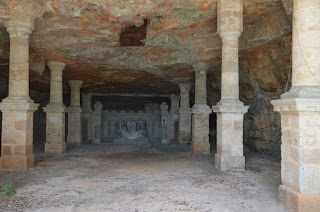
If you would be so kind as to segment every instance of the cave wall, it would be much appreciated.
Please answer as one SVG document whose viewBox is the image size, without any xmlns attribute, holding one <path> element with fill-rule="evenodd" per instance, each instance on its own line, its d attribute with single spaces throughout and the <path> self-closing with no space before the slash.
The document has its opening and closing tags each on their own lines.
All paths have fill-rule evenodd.
<svg viewBox="0 0 320 212">
<path fill-rule="evenodd" d="M 290 49 L 286 48 L 290 45 L 291 40 L 290 37 L 279 40 L 271 46 L 253 55 L 249 58 L 240 62 L 240 98 L 245 104 L 249 106 L 249 110 L 244 119 L 244 144 L 252 150 L 275 156 L 280 157 L 281 133 L 281 118 L 279 113 L 274 112 L 271 100 L 280 98 L 280 95 L 288 91 L 291 86 L 291 71 L 290 62 L 291 54 Z"/>
</svg>

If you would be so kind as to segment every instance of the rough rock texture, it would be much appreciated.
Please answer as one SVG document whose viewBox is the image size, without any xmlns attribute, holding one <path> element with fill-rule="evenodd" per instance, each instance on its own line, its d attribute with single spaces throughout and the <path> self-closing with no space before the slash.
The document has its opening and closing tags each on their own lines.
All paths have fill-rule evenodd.
<svg viewBox="0 0 320 212">
<path fill-rule="evenodd" d="M 110 0 L 106 1 L 94 0 L 74 0 L 70 1 L 62 0 L 0 0 L 0 81 L 7 81 L 9 50 L 9 37 L 4 26 L 4 22 L 22 10 L 27 17 L 36 16 L 35 29 L 30 38 L 30 80 L 31 96 L 36 100 L 48 95 L 50 77 L 49 70 L 45 64 L 46 60 L 58 60 L 67 64 L 64 74 L 64 92 L 68 94 L 69 90 L 66 81 L 71 80 L 84 80 L 82 91 L 86 92 L 113 93 L 123 92 L 128 93 L 179 93 L 178 83 L 185 82 L 193 82 L 194 76 L 192 65 L 198 62 L 206 62 L 210 64 L 208 82 L 208 100 L 211 105 L 215 104 L 220 98 L 220 79 L 221 41 L 217 33 L 217 0 L 139 0 L 135 1 L 121 0 Z M 270 100 L 276 98 L 290 87 L 290 51 L 292 2 L 288 0 L 245 0 L 244 5 L 244 31 L 240 41 L 240 99 L 251 107 L 245 121 L 245 144 L 259 151 L 276 154 L 280 151 L 280 116 L 273 112 Z M 130 38 L 139 43 L 139 46 L 121 45 L 120 39 L 122 32 L 128 32 Z M 133 39 L 145 38 L 142 30 L 146 30 L 146 39 L 137 41 Z M 40 92 L 42 96 L 35 98 L 33 92 Z M 1 92 L 4 98 L 7 94 L 5 87 Z"/>
</svg>

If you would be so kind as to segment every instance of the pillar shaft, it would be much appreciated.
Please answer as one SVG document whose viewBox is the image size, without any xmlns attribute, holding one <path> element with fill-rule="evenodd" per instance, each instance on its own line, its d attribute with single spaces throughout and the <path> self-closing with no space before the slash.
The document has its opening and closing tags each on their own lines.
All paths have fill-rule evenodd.
<svg viewBox="0 0 320 212">
<path fill-rule="evenodd" d="M 71 106 L 67 109 L 68 115 L 68 135 L 67 139 L 68 145 L 78 145 L 82 144 L 82 136 L 81 129 L 82 131 L 81 115 L 82 109 L 81 111 L 80 100 L 80 89 L 82 85 L 83 81 L 74 80 L 73 81 L 69 81 L 68 83 L 71 89 Z"/>
<path fill-rule="evenodd" d="M 82 124 L 84 124 L 85 129 L 83 129 L 82 134 L 83 141 L 90 142 L 90 144 L 92 139 L 91 137 L 92 115 L 91 102 L 92 94 L 90 93 L 82 93 L 82 100 L 83 104 L 82 109 Z"/>
<path fill-rule="evenodd" d="M 83 81 L 75 80 L 71 80 L 73 81 L 69 81 L 68 83 L 71 89 L 71 106 L 80 106 L 80 89 L 82 85 Z"/>
<path fill-rule="evenodd" d="M 103 106 L 101 102 L 96 102 L 94 105 L 94 111 L 92 115 L 92 143 L 97 144 L 101 144 L 102 136 L 101 124 L 102 112 L 102 108 Z"/>
<path fill-rule="evenodd" d="M 33 29 L 33 23 L 22 22 L 13 20 L 11 20 L 5 23 L 10 36 L 10 50 L 9 73 L 9 97 L 20 98 L 24 99 L 29 97 L 29 36 Z"/>
<path fill-rule="evenodd" d="M 219 0 L 218 7 L 218 31 L 222 40 L 222 60 L 221 99 L 217 106 L 213 106 L 213 110 L 217 115 L 217 152 L 215 155 L 215 163 L 217 168 L 223 171 L 232 170 L 244 170 L 245 166 L 245 159 L 243 155 L 243 115 L 247 112 L 248 108 L 239 99 L 239 73 L 238 40 L 243 28 L 243 0 Z"/>
<path fill-rule="evenodd" d="M 192 149 L 193 153 L 202 154 L 210 154 L 209 131 L 209 116 L 212 110 L 208 107 L 207 102 L 207 94 L 206 81 L 207 77 L 206 77 L 209 65 L 205 63 L 198 63 L 193 66 L 195 73 L 195 104 L 192 109 L 193 113 L 192 120 Z"/>
<path fill-rule="evenodd" d="M 0 109 L 2 112 L 2 131 L 0 168 L 7 169 L 15 169 L 20 170 L 27 169 L 34 166 L 33 143 L 33 112 L 38 108 L 38 104 L 34 104 L 29 95 L 29 36 L 33 29 L 33 22 L 22 22 L 14 20 L 9 20 L 5 25 L 10 35 L 10 53 L 9 76 L 9 96 L 3 100 L 0 105 Z"/>
<path fill-rule="evenodd" d="M 221 34 L 222 42 L 223 43 L 222 48 L 222 62 L 221 85 L 221 98 L 222 100 L 227 99 L 239 99 L 239 70 L 238 47 L 238 39 L 240 35 L 239 31 L 234 33 L 231 33 Z"/>
<path fill-rule="evenodd" d="M 320 63 L 319 59 L 320 51 L 320 0 L 294 0 L 293 22 L 292 71 L 292 87 L 289 92 L 282 95 L 280 100 L 273 100 L 274 109 L 280 113 L 281 117 L 282 138 L 281 153 L 281 178 L 282 184 L 279 189 L 279 201 L 286 207 L 288 211 L 296 212 L 309 211 L 319 211 L 320 205 L 320 163 L 319 159 L 320 147 L 320 83 Z"/>
<path fill-rule="evenodd" d="M 170 97 L 171 101 L 171 105 L 170 112 L 172 123 L 171 123 L 172 125 L 170 134 L 171 136 L 171 141 L 172 143 L 177 141 L 178 140 L 179 124 L 179 116 L 178 112 L 179 108 L 179 104 L 180 96 L 178 95 L 172 94 Z"/>
<path fill-rule="evenodd" d="M 45 153 L 62 153 L 66 151 L 65 132 L 65 108 L 63 104 L 63 91 L 62 87 L 63 85 L 62 81 L 63 71 L 65 67 L 65 63 L 53 61 L 49 61 L 48 64 L 51 72 L 50 87 L 50 103 L 43 109 L 46 113 L 46 134 Z"/>
<path fill-rule="evenodd" d="M 319 58 L 320 46 L 320 1 L 316 0 L 294 0 L 293 20 L 294 20 L 293 24 L 292 57 L 292 86 L 318 86 L 320 82 L 320 62 Z"/>
<path fill-rule="evenodd" d="M 173 114 L 177 114 L 179 109 L 179 104 L 180 96 L 178 95 L 173 94 L 170 96 L 171 104 L 170 113 Z"/>
<path fill-rule="evenodd" d="M 183 83 L 179 85 L 180 89 L 180 96 L 181 94 L 180 103 L 180 108 L 190 108 L 190 99 L 189 94 L 191 86 L 192 85 L 185 83 Z"/>
<path fill-rule="evenodd" d="M 63 104 L 63 85 L 62 81 L 63 71 L 65 67 L 65 63 L 64 63 L 52 61 L 48 62 L 48 64 L 49 67 L 51 72 L 50 89 L 50 103 L 54 103 Z"/>
<path fill-rule="evenodd" d="M 191 135 L 191 123 L 192 125 L 191 116 L 191 112 L 189 100 L 189 94 L 191 86 L 192 85 L 185 83 L 183 83 L 179 85 L 181 93 L 179 114 L 180 115 L 179 124 L 179 143 L 191 143 L 192 138 Z"/>
<path fill-rule="evenodd" d="M 208 64 L 204 63 L 199 63 L 195 65 L 194 64 L 195 74 L 195 104 L 203 104 L 207 105 L 207 89 L 206 85 L 207 81 L 207 76 Z"/>
</svg>

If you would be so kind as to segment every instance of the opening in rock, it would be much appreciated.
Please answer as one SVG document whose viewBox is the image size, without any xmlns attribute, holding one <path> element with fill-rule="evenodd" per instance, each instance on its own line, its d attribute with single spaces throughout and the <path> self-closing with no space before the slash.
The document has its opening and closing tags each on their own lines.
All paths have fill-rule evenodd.
<svg viewBox="0 0 320 212">
<path fill-rule="evenodd" d="M 146 18 L 143 25 L 139 27 L 134 26 L 134 25 L 127 28 L 123 30 L 120 36 L 120 42 L 121 46 L 143 46 L 145 45 L 143 41 L 146 39 L 147 31 L 148 20 Z"/>
</svg>

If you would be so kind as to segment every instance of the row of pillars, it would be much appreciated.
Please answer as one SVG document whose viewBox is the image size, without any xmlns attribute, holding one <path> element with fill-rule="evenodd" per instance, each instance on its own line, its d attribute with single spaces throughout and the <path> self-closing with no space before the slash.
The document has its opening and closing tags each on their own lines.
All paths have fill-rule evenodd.
<svg viewBox="0 0 320 212">
<path fill-rule="evenodd" d="M 29 37 L 34 27 L 34 20 L 28 22 L 24 22 L 20 20 L 8 20 L 5 25 L 10 36 L 10 53 L 9 76 L 9 95 L 0 104 L 0 109 L 2 112 L 2 143 L 0 163 L 0 168 L 7 169 L 27 169 L 34 166 L 33 143 L 33 112 L 37 110 L 39 105 L 34 103 L 29 94 Z M 48 65 L 51 71 L 50 94 L 50 102 L 44 109 L 47 115 L 47 120 L 46 124 L 47 130 L 45 149 L 46 152 L 62 152 L 66 150 L 65 135 L 65 114 L 66 110 L 63 104 L 62 97 L 62 74 L 66 64 L 58 62 L 49 62 Z M 69 127 L 68 140 L 70 144 L 77 144 L 81 139 L 81 133 L 80 116 L 81 112 L 80 103 L 80 93 L 81 81 L 70 81 L 69 84 L 71 88 L 71 105 L 68 109 L 69 117 Z"/>
<path fill-rule="evenodd" d="M 51 73 L 50 90 L 50 101 L 48 105 L 43 109 L 46 113 L 46 134 L 45 153 L 61 153 L 66 151 L 65 132 L 65 113 L 68 112 L 68 135 L 67 139 L 69 145 L 77 145 L 81 144 L 81 117 L 80 94 L 80 89 L 82 85 L 83 81 L 73 80 L 68 82 L 71 89 L 71 103 L 70 107 L 66 109 L 63 103 L 63 87 L 62 81 L 63 71 L 66 65 L 63 62 L 49 61 L 48 64 Z"/>
<path fill-rule="evenodd" d="M 290 211 L 320 211 L 320 205 L 320 72 L 320 0 L 294 0 L 293 7 L 292 67 L 292 87 L 289 92 L 282 95 L 280 100 L 273 100 L 274 109 L 280 113 L 282 130 L 281 160 L 281 178 L 282 184 L 279 188 L 279 201 Z M 243 170 L 245 166 L 245 159 L 243 155 L 243 116 L 249 108 L 239 101 L 239 73 L 238 40 L 243 30 L 243 0 L 232 1 L 228 0 L 219 0 L 218 7 L 218 31 L 222 41 L 222 67 L 221 100 L 211 110 L 217 114 L 217 152 L 215 156 L 216 166 L 221 170 Z M 189 96 L 190 84 L 180 84 L 181 97 L 180 118 L 180 135 L 179 139 L 183 144 L 192 141 L 192 148 L 194 153 L 209 153 L 207 133 L 209 129 L 208 122 L 210 110 L 206 104 L 206 76 L 207 66 L 201 63 L 194 66 L 195 74 L 195 104 L 191 110 L 189 107 Z M 192 119 L 192 134 L 189 126 Z M 191 120 L 191 111 L 194 113 Z"/>
</svg>

